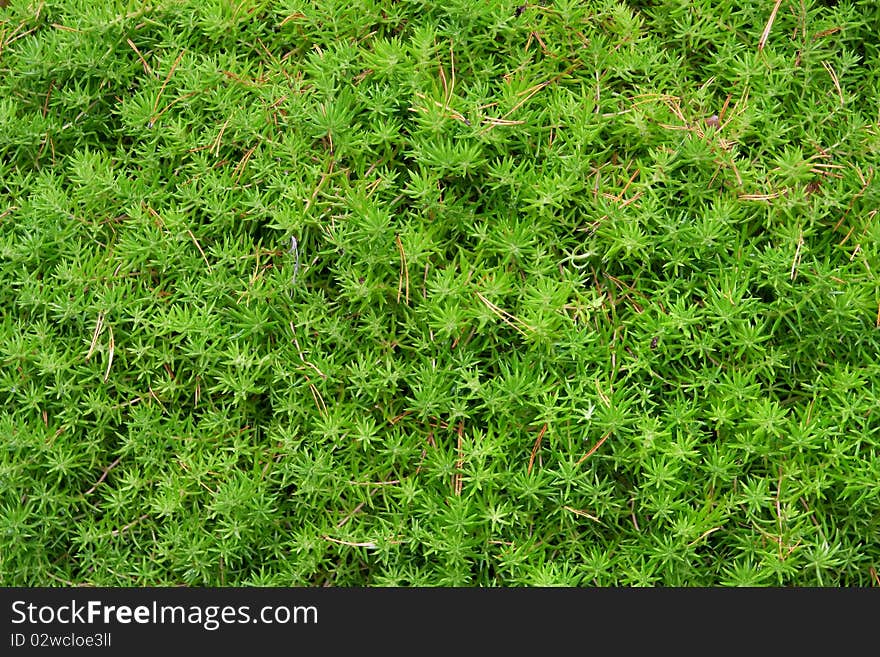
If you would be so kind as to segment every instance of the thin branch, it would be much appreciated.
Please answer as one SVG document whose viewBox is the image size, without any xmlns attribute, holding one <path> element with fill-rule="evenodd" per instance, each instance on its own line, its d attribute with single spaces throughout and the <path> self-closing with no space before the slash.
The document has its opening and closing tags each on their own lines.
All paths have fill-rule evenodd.
<svg viewBox="0 0 880 657">
<path fill-rule="evenodd" d="M 102 474 L 95 484 L 88 490 L 82 495 L 87 496 L 92 494 L 97 488 L 107 477 L 110 471 L 117 466 L 120 462 L 122 457 L 119 457 L 104 469 Z"/>
<path fill-rule="evenodd" d="M 601 523 L 601 520 L 597 517 L 585 511 L 580 509 L 576 509 L 569 506 L 564 506 L 563 508 L 568 511 L 576 515 L 581 517 L 585 517 L 597 523 Z"/>
<path fill-rule="evenodd" d="M 155 114 L 158 108 L 161 97 L 166 87 L 186 50 L 182 50 L 174 62 L 160 89 L 154 102 L 153 111 L 154 116 L 150 122 L 151 126 L 155 122 L 156 118 Z"/>
<path fill-rule="evenodd" d="M 608 431 L 588 452 L 577 461 L 576 465 L 579 465 L 593 454 L 599 449 L 610 436 L 612 432 Z"/>
<path fill-rule="evenodd" d="M 767 41 L 778 11 L 783 0 L 776 0 L 768 21 L 758 43 L 758 52 L 761 52 L 765 46 Z"/>
<path fill-rule="evenodd" d="M 403 289 L 405 278 L 405 301 L 406 305 L 409 305 L 409 288 L 410 284 L 407 261 L 404 249 L 399 234 L 395 234 L 395 238 L 401 259 L 401 268 L 399 280 L 397 299 L 397 303 L 399 303 Z"/>
<path fill-rule="evenodd" d="M 531 474 L 536 456 L 541 445 L 542 439 L 548 427 L 546 422 L 542 427 L 538 434 L 537 438 L 532 449 L 530 458 L 527 470 L 527 474 Z"/>
</svg>

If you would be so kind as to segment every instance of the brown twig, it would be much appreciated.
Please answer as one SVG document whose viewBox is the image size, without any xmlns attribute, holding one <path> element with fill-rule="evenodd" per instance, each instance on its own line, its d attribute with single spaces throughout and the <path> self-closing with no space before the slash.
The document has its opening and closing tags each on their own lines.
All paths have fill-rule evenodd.
<svg viewBox="0 0 880 657">
<path fill-rule="evenodd" d="M 531 474 L 536 456 L 541 445 L 542 439 L 548 427 L 547 422 L 542 427 L 538 434 L 537 438 L 532 449 L 530 458 L 527 470 L 527 474 Z"/>
<path fill-rule="evenodd" d="M 563 508 L 568 511 L 573 513 L 578 516 L 587 518 L 595 522 L 600 523 L 601 521 L 599 518 L 585 511 L 580 509 L 576 509 L 569 506 L 564 506 Z"/>
<path fill-rule="evenodd" d="M 397 302 L 399 304 L 404 285 L 404 278 L 405 280 L 405 301 L 406 305 L 409 305 L 409 289 L 410 283 L 409 278 L 408 267 L 406 257 L 399 234 L 395 235 L 396 242 L 401 258 L 401 269 L 399 279 L 397 298 Z"/>
<path fill-rule="evenodd" d="M 593 454 L 599 449 L 610 436 L 612 432 L 608 431 L 588 452 L 577 461 L 576 465 L 579 465 Z"/>
<path fill-rule="evenodd" d="M 477 297 L 494 313 L 503 321 L 523 335 L 528 335 L 520 326 L 534 333 L 535 329 L 513 315 L 497 306 L 480 293 L 476 292 Z"/>
<path fill-rule="evenodd" d="M 328 541 L 335 543 L 352 547 L 363 547 L 373 549 L 377 547 L 375 543 L 370 541 L 366 542 L 354 542 L 337 539 L 326 535 L 324 535 L 323 538 Z"/>
<path fill-rule="evenodd" d="M 156 115 L 160 100 L 163 93 L 174 72 L 182 58 L 185 52 L 183 49 L 174 62 L 160 89 L 154 102 L 153 111 L 153 118 L 151 118 L 150 123 L 152 125 L 158 117 Z"/>
<path fill-rule="evenodd" d="M 110 471 L 120 463 L 122 457 L 119 457 L 104 469 L 102 474 L 95 484 L 88 490 L 82 495 L 86 496 L 92 494 L 97 488 L 107 477 Z"/>
<path fill-rule="evenodd" d="M 781 6 L 782 0 L 776 0 L 767 23 L 758 43 L 758 52 L 761 52 L 765 46 L 780 6 Z"/>
<path fill-rule="evenodd" d="M 835 87 L 838 94 L 841 106 L 845 105 L 845 101 L 838 77 L 834 69 L 831 64 L 823 60 L 821 63 L 826 70 L 829 74 Z"/>
<path fill-rule="evenodd" d="M 458 439 L 457 440 L 457 445 L 458 459 L 456 465 L 456 473 L 453 478 L 454 484 L 454 492 L 456 496 L 460 496 L 463 488 L 463 472 L 462 472 L 464 463 L 463 450 L 463 438 L 464 426 L 463 421 L 460 421 L 457 430 Z"/>
<path fill-rule="evenodd" d="M 144 69 L 145 73 L 151 76 L 153 75 L 152 70 L 139 50 L 132 40 L 128 37 L 127 43 L 133 50 L 137 55 Z"/>
<path fill-rule="evenodd" d="M 110 534 L 112 537 L 116 537 L 126 532 L 132 527 L 147 518 L 150 514 L 144 514 L 139 517 L 121 528 L 113 530 Z"/>
<path fill-rule="evenodd" d="M 112 327 L 108 324 L 109 337 L 108 358 L 106 369 L 103 379 L 104 383 L 108 380 L 115 352 L 115 342 Z"/>
</svg>

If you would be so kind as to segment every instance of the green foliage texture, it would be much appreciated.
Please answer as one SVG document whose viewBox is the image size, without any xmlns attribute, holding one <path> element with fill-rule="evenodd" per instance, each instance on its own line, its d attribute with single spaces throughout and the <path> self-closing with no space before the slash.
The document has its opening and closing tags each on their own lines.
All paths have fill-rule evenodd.
<svg viewBox="0 0 880 657">
<path fill-rule="evenodd" d="M 14 0 L 0 12 L 0 584 L 351 586 L 859 586 L 880 583 L 880 185 L 880 5 L 873 0 L 784 0 L 770 20 L 774 2 L 567 0 L 527 4 L 506 0 L 163 1 Z"/>
</svg>

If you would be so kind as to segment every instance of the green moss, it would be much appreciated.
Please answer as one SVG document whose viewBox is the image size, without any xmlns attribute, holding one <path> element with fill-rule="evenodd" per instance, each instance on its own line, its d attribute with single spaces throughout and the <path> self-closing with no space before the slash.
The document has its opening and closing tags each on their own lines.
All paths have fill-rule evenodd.
<svg viewBox="0 0 880 657">
<path fill-rule="evenodd" d="M 879 233 L 879 10 L 875 2 L 803 2 L 778 12 L 763 49 L 758 44 L 772 8 L 762 2 L 596 2 L 163 2 L 146 5 L 50 1 L 10 3 L 0 14 L 0 584 L 409 586 L 866 585 L 880 568 Z"/>
</svg>

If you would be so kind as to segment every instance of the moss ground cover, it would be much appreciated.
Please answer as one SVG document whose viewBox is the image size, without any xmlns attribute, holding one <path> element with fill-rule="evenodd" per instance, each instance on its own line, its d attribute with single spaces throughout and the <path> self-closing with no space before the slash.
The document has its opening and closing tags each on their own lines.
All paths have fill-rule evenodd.
<svg viewBox="0 0 880 657">
<path fill-rule="evenodd" d="M 880 4 L 873 2 L 592 1 L 588 2 L 289 0 L 113 2 L 12 0 L 0 12 L 0 582 L 4 585 L 609 586 L 880 585 L 880 185 Z"/>
</svg>

